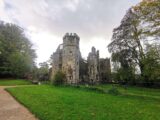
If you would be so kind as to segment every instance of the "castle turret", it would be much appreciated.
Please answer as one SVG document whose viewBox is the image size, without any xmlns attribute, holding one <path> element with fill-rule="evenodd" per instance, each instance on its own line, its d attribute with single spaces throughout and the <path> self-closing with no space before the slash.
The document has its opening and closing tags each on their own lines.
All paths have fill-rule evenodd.
<svg viewBox="0 0 160 120">
<path fill-rule="evenodd" d="M 63 38 L 63 50 L 62 57 L 63 55 L 62 64 L 62 70 L 66 75 L 66 83 L 71 84 L 76 84 L 80 82 L 79 79 L 79 52 L 80 54 L 79 47 L 79 40 L 80 40 L 79 36 L 75 33 L 66 33 L 66 34 Z"/>
<path fill-rule="evenodd" d="M 88 69 L 89 83 L 93 84 L 98 83 L 99 83 L 100 79 L 99 78 L 99 51 L 96 51 L 95 47 L 92 47 L 92 50 L 89 54 L 87 62 L 88 60 Z"/>
</svg>

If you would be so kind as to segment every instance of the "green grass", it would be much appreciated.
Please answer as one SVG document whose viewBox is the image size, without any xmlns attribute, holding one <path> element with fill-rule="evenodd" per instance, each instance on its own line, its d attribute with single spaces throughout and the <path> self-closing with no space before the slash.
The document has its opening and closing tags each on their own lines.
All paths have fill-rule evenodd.
<svg viewBox="0 0 160 120">
<path fill-rule="evenodd" d="M 21 85 L 27 85 L 31 84 L 31 82 L 26 80 L 21 80 L 9 79 L 10 80 L 4 79 L 0 79 L 0 86 L 8 86 Z"/>
<path fill-rule="evenodd" d="M 160 89 L 153 89 L 149 88 L 137 87 L 130 86 L 126 87 L 126 89 L 122 86 L 118 85 L 114 85 L 114 87 L 116 87 L 120 92 L 121 93 L 124 95 L 128 96 L 132 96 L 137 97 L 135 96 L 139 97 L 143 97 L 149 99 L 155 99 L 160 100 Z M 94 86 L 94 87 L 102 89 L 105 91 L 106 91 L 113 87 L 112 85 L 96 85 L 98 86 Z"/>
<path fill-rule="evenodd" d="M 143 92 L 140 88 L 128 88 L 127 92 L 120 87 L 117 88 L 122 92 L 122 95 L 114 96 L 115 95 L 106 94 L 88 90 L 71 87 L 57 87 L 49 85 L 42 85 L 40 86 L 21 87 L 13 88 L 7 88 L 8 91 L 19 101 L 24 105 L 41 120 L 159 120 L 160 118 L 160 97 L 159 99 L 160 90 L 146 89 L 145 88 Z M 101 88 L 105 90 L 110 88 L 112 86 L 104 85 L 99 86 L 95 86 Z"/>
</svg>

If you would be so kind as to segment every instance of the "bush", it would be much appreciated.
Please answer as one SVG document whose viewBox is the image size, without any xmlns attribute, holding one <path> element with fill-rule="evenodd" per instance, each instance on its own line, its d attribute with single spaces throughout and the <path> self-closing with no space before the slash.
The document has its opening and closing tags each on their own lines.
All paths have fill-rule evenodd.
<svg viewBox="0 0 160 120">
<path fill-rule="evenodd" d="M 84 90 L 97 92 L 100 93 L 105 93 L 105 91 L 104 90 L 100 88 L 87 86 L 88 87 L 83 87 Z"/>
<path fill-rule="evenodd" d="M 65 78 L 65 74 L 63 72 L 59 71 L 55 74 L 53 81 L 53 84 L 56 85 L 60 85 L 64 84 Z"/>
<path fill-rule="evenodd" d="M 119 95 L 120 94 L 119 90 L 115 87 L 113 87 L 107 91 L 109 92 L 107 93 L 114 95 Z"/>
</svg>

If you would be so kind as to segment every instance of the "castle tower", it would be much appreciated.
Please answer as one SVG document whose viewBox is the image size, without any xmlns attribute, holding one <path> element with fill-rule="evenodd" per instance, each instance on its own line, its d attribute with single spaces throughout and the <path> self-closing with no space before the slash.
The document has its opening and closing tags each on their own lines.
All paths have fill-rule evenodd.
<svg viewBox="0 0 160 120">
<path fill-rule="evenodd" d="M 79 57 L 80 53 L 79 46 L 79 40 L 80 40 L 79 36 L 75 33 L 66 33 L 66 34 L 63 38 L 63 44 L 62 61 L 62 70 L 66 75 L 66 83 L 69 84 L 76 84 L 80 82 L 79 79 Z"/>
<path fill-rule="evenodd" d="M 97 50 L 93 47 L 92 46 L 92 51 L 90 52 L 87 60 L 88 62 L 88 69 L 89 83 L 94 84 L 99 83 L 100 80 L 99 75 L 99 51 L 95 51 Z"/>
</svg>

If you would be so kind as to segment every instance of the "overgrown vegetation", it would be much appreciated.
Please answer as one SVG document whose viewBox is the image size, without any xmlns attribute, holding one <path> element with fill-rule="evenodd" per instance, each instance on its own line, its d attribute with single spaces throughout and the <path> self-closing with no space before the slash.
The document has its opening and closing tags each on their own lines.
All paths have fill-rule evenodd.
<svg viewBox="0 0 160 120">
<path fill-rule="evenodd" d="M 42 62 L 44 63 L 39 63 L 39 69 L 38 67 L 34 67 L 34 69 L 32 71 L 32 79 L 33 81 L 36 80 L 34 81 L 48 82 L 49 80 L 50 75 L 49 77 L 50 72 L 49 65 L 47 62 Z"/>
<path fill-rule="evenodd" d="M 52 81 L 54 85 L 63 85 L 65 81 L 65 75 L 62 71 L 58 71 L 57 74 L 56 72 Z"/>
<path fill-rule="evenodd" d="M 109 89 L 108 92 L 109 94 L 116 95 L 120 95 L 120 93 L 116 87 L 113 87 Z"/>
</svg>

